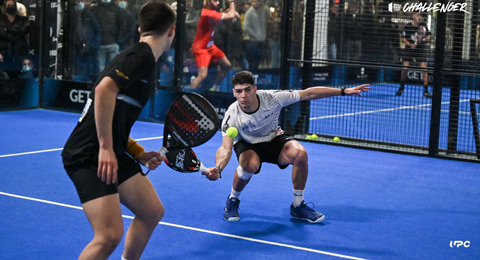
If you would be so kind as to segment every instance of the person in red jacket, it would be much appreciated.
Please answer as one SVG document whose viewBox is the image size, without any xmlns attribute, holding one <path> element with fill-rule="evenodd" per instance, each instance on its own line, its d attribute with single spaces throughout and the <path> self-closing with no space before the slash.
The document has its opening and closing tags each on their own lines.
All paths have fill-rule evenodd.
<svg viewBox="0 0 480 260">
<path fill-rule="evenodd" d="M 207 5 L 202 11 L 198 24 L 195 37 L 192 46 L 192 51 L 195 57 L 198 73 L 195 79 L 190 84 L 189 89 L 197 89 L 203 81 L 208 76 L 208 67 L 211 61 L 215 62 L 220 66 L 212 90 L 217 91 L 219 90 L 219 86 L 225 77 L 226 73 L 230 70 L 231 64 L 224 53 L 213 43 L 213 38 L 216 26 L 219 21 L 223 19 L 233 19 L 238 14 L 236 14 L 234 1 L 227 0 L 226 4 L 230 8 L 225 12 L 220 12 L 216 11 L 220 4 L 219 0 L 207 0 Z"/>
</svg>

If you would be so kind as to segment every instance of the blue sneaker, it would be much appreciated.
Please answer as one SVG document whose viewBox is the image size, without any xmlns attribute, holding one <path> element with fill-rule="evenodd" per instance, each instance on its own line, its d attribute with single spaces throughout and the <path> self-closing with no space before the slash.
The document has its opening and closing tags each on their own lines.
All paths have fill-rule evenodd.
<svg viewBox="0 0 480 260">
<path fill-rule="evenodd" d="M 232 197 L 227 199 L 226 204 L 225 211 L 223 216 L 224 220 L 229 221 L 239 221 L 239 216 L 238 212 L 240 200 L 237 198 Z"/>
<path fill-rule="evenodd" d="M 291 215 L 292 216 L 299 219 L 304 219 L 311 223 L 318 223 L 322 222 L 325 218 L 325 216 L 321 213 L 314 210 L 306 205 L 304 201 L 302 201 L 299 207 L 294 207 L 292 202 L 290 209 Z"/>
</svg>

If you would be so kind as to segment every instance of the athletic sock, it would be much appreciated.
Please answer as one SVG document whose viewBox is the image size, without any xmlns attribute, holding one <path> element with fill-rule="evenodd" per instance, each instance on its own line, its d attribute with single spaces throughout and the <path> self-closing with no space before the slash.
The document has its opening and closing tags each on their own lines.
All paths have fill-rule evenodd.
<svg viewBox="0 0 480 260">
<path fill-rule="evenodd" d="M 232 187 L 230 196 L 228 197 L 231 198 L 233 197 L 236 198 L 240 200 L 240 198 L 241 192 L 238 192 L 233 189 L 233 187 Z"/>
<path fill-rule="evenodd" d="M 301 202 L 304 201 L 304 190 L 295 190 L 294 188 L 293 192 L 294 198 L 293 203 L 294 207 L 296 207 L 300 206 Z"/>
<path fill-rule="evenodd" d="M 127 260 L 122 254 L 121 260 Z"/>
</svg>

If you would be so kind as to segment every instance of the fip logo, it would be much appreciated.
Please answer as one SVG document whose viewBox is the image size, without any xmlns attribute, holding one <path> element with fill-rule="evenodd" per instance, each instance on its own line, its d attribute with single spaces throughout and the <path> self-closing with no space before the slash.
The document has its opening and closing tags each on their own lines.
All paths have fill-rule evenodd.
<svg viewBox="0 0 480 260">
<path fill-rule="evenodd" d="M 450 241 L 450 246 L 451 248 L 455 247 L 458 248 L 462 246 L 466 248 L 470 247 L 471 243 L 470 241 Z"/>
</svg>

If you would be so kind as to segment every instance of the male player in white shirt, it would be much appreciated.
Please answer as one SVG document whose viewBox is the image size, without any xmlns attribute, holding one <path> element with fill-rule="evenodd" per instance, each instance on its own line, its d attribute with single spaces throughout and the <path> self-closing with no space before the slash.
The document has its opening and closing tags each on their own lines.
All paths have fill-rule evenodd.
<svg viewBox="0 0 480 260">
<path fill-rule="evenodd" d="M 229 162 L 234 148 L 239 164 L 235 171 L 231 193 L 227 200 L 223 218 L 228 221 L 239 221 L 238 211 L 240 200 L 240 195 L 252 176 L 260 171 L 262 162 L 277 164 L 282 169 L 286 168 L 289 164 L 293 165 L 292 172 L 292 178 L 294 193 L 294 200 L 290 207 L 292 216 L 297 218 L 304 219 L 311 223 L 320 223 L 326 218 L 323 214 L 314 210 L 306 205 L 303 197 L 308 175 L 308 158 L 305 148 L 297 141 L 285 134 L 278 125 L 278 120 L 283 107 L 299 101 L 317 99 L 341 95 L 355 95 L 362 96 L 361 92 L 367 92 L 370 88 L 368 84 L 342 89 L 322 87 L 313 87 L 303 90 L 280 91 L 276 90 L 257 90 L 252 72 L 247 71 L 240 71 L 233 76 L 232 82 L 234 87 L 233 93 L 237 101 L 230 105 L 225 114 L 222 124 L 223 141 L 216 154 L 216 167 L 211 167 L 205 175 L 212 180 L 219 178 L 222 170 Z M 227 136 L 226 132 L 229 127 L 237 127 L 238 135 L 233 139 Z"/>
</svg>

